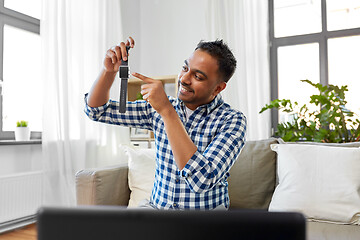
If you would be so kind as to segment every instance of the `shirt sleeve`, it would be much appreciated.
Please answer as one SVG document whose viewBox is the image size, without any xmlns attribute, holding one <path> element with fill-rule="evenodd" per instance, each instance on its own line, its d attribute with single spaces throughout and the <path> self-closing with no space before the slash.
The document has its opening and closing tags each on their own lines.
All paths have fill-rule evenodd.
<svg viewBox="0 0 360 240">
<path fill-rule="evenodd" d="M 126 113 L 119 113 L 119 102 L 110 100 L 102 106 L 98 107 L 91 107 L 87 104 L 87 100 L 88 94 L 85 94 L 85 107 L 84 111 L 91 120 L 110 124 L 119 125 L 127 127 L 131 127 L 144 129 L 153 130 L 152 118 L 154 113 L 154 111 L 150 104 L 145 101 L 138 101 L 132 102 L 128 101 L 126 107 Z"/>
<path fill-rule="evenodd" d="M 246 123 L 245 115 L 241 114 L 237 117 L 229 118 L 221 128 L 219 132 L 212 141 L 203 153 L 196 151 L 195 153 L 180 172 L 181 177 L 183 177 L 192 191 L 198 193 L 208 190 L 215 186 L 227 174 L 239 155 L 245 143 Z"/>
</svg>

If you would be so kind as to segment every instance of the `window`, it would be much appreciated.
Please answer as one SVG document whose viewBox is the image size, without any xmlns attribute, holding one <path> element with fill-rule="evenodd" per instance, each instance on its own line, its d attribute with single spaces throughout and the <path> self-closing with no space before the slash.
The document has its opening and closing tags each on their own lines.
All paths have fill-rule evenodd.
<svg viewBox="0 0 360 240">
<path fill-rule="evenodd" d="M 314 89 L 299 81 L 305 79 L 323 84 L 348 85 L 349 90 L 346 95 L 349 109 L 360 115 L 360 103 L 357 92 L 360 87 L 360 0 L 269 0 L 270 32 L 270 59 L 271 81 L 271 99 L 285 98 L 297 101 L 301 104 L 309 102 L 309 96 L 316 93 Z M 272 115 L 272 125 L 275 130 L 278 123 L 287 119 L 286 115 L 282 113 Z"/>
<path fill-rule="evenodd" d="M 0 0 L 0 57 L 1 61 L 0 68 L 0 135 L 1 140 L 8 139 L 14 139 L 14 131 L 17 121 L 24 120 L 29 122 L 29 126 L 32 133 L 32 139 L 37 138 L 41 138 L 42 124 L 42 90 L 40 66 L 41 62 L 40 18 L 41 12 L 41 0 Z"/>
</svg>

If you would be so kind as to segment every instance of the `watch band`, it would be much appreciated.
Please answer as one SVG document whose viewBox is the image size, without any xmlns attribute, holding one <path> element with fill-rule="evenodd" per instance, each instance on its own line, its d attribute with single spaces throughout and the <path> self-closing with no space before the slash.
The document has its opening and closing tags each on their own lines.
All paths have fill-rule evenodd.
<svg viewBox="0 0 360 240">
<path fill-rule="evenodd" d="M 126 111 L 127 93 L 127 88 L 129 76 L 129 73 L 128 60 L 125 61 L 121 60 L 121 64 L 119 68 L 119 78 L 121 79 L 120 90 L 120 97 L 119 102 L 120 106 L 119 111 L 121 113 L 125 113 Z M 129 46 L 126 46 L 126 47 L 127 54 L 130 48 Z"/>
</svg>

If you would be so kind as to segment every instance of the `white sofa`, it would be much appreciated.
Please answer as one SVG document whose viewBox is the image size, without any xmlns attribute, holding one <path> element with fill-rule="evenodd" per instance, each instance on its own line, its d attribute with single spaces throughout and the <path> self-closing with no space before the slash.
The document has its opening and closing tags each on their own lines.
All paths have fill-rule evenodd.
<svg viewBox="0 0 360 240">
<path fill-rule="evenodd" d="M 281 143 L 281 139 L 270 138 L 270 139 L 255 141 L 248 141 L 245 146 L 238 159 L 230 171 L 230 176 L 228 180 L 229 185 L 230 209 L 269 209 L 270 204 L 274 205 L 272 210 L 277 210 L 275 200 L 281 198 L 281 193 L 277 193 L 278 197 L 274 198 L 274 191 L 278 186 L 278 182 L 283 180 L 277 178 L 277 162 L 278 154 L 271 149 L 271 145 Z M 131 193 L 133 187 L 129 187 L 129 174 L 131 170 L 126 164 L 100 169 L 87 169 L 79 171 L 76 175 L 76 179 L 77 201 L 78 205 L 128 205 Z M 332 210 L 321 212 L 319 216 L 325 216 L 320 219 L 316 219 L 317 213 L 313 216 L 311 210 L 307 210 L 301 211 L 310 218 L 307 223 L 307 239 L 324 239 L 328 240 L 351 239 L 360 239 L 360 228 L 358 219 L 360 214 L 360 204 L 358 207 L 358 215 L 355 214 L 353 219 L 347 223 L 341 222 L 335 223 L 334 219 L 326 220 L 327 214 L 332 214 Z M 355 149 L 359 149 L 360 143 L 354 143 L 352 144 L 330 144 L 331 147 L 340 147 L 339 152 L 345 147 Z M 310 201 L 304 204 L 311 204 L 312 200 L 310 196 L 306 196 L 303 201 Z M 283 203 L 292 207 L 291 202 L 282 199 Z M 314 167 L 319 168 L 319 164 L 314 159 Z M 329 203 L 324 203 L 323 206 L 317 205 L 320 210 Z M 360 186 L 359 188 L 357 197 L 360 199 Z M 282 206 L 279 210 L 286 210 L 286 206 Z M 324 144 L 315 144 L 311 146 L 323 146 Z M 333 189 L 327 189 L 332 193 Z M 358 202 L 354 201 L 355 207 Z"/>
</svg>

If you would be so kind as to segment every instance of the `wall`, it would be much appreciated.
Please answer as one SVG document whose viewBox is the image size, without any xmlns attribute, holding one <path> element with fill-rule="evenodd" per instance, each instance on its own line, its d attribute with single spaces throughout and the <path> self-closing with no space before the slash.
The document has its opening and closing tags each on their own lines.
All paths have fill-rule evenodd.
<svg viewBox="0 0 360 240">
<path fill-rule="evenodd" d="M 206 32 L 206 0 L 184 0 L 180 1 L 174 0 L 122 0 L 123 28 L 125 37 L 130 36 L 134 36 L 136 43 L 136 48 L 132 50 L 130 62 L 131 70 L 136 71 L 148 76 L 173 75 L 179 73 L 183 64 L 184 60 L 188 58 L 195 48 L 197 43 L 202 39 L 207 39 Z"/>
<path fill-rule="evenodd" d="M 30 145 L 0 145 L 0 176 L 8 175 L 25 172 L 41 170 L 42 168 L 42 159 L 41 144 L 32 144 Z"/>
</svg>

